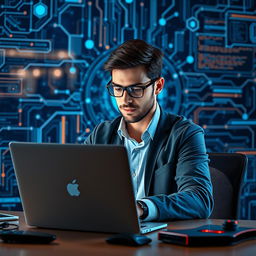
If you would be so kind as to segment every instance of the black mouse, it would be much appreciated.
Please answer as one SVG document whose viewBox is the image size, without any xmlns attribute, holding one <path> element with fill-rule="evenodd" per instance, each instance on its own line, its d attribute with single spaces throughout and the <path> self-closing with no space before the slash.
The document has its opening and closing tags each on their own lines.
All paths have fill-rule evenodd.
<svg viewBox="0 0 256 256">
<path fill-rule="evenodd" d="M 122 233 L 115 235 L 106 239 L 106 243 L 107 242 L 111 244 L 119 244 L 133 246 L 139 246 L 147 244 L 151 242 L 153 240 L 148 237 L 143 235 L 142 235 L 131 233 Z"/>
</svg>

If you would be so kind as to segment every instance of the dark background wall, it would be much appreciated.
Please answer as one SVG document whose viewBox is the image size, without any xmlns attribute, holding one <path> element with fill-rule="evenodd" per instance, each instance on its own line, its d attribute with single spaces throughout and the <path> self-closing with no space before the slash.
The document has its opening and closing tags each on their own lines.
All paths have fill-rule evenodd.
<svg viewBox="0 0 256 256">
<path fill-rule="evenodd" d="M 151 0 L 97 0 L 93 1 L 77 0 L 46 0 L 38 1 L 0 0 L 0 168 L 1 173 L 0 184 L 0 209 L 20 209 L 21 205 L 8 147 L 8 141 L 24 141 L 68 143 L 82 143 L 97 123 L 115 117 L 118 113 L 114 101 L 108 95 L 104 87 L 111 77 L 101 68 L 108 55 L 118 45 L 130 38 L 140 38 L 162 49 L 165 55 L 163 74 L 166 80 L 165 89 L 159 97 L 160 104 L 167 110 L 188 117 L 205 129 L 208 152 L 243 152 L 250 158 L 241 200 L 241 218 L 256 219 L 256 163 L 255 159 L 256 93 L 255 85 L 256 1 L 252 0 L 165 0 L 161 1 Z"/>
</svg>

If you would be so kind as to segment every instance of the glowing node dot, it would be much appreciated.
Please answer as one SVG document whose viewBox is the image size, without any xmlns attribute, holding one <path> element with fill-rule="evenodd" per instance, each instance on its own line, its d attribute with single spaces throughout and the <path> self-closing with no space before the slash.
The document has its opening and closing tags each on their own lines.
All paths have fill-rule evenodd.
<svg viewBox="0 0 256 256">
<path fill-rule="evenodd" d="M 187 56 L 186 61 L 188 62 L 186 63 L 192 64 L 194 61 L 194 57 L 192 56 Z"/>
<path fill-rule="evenodd" d="M 244 113 L 242 116 L 243 121 L 244 120 L 247 120 L 248 118 L 248 114 Z"/>
<path fill-rule="evenodd" d="M 53 72 L 54 76 L 58 78 L 62 76 L 62 71 L 59 69 L 55 69 Z"/>
<path fill-rule="evenodd" d="M 85 47 L 88 49 L 92 49 L 94 46 L 94 41 L 90 39 L 89 39 L 85 41 Z"/>
<path fill-rule="evenodd" d="M 173 44 L 171 43 L 169 43 L 168 47 L 172 49 L 173 48 Z"/>
<path fill-rule="evenodd" d="M 162 26 L 165 26 L 166 24 L 166 20 L 164 18 L 160 18 L 159 20 L 159 24 Z"/>
<path fill-rule="evenodd" d="M 38 113 L 35 117 L 38 121 L 41 117 Z"/>
<path fill-rule="evenodd" d="M 70 71 L 71 74 L 75 74 L 76 72 L 76 68 L 74 67 L 70 67 L 69 71 Z"/>
<path fill-rule="evenodd" d="M 41 73 L 39 69 L 34 69 L 32 72 L 33 76 L 35 77 L 39 77 Z"/>
<path fill-rule="evenodd" d="M 133 2 L 133 0 L 125 0 L 127 4 L 128 3 L 129 4 Z"/>
<path fill-rule="evenodd" d="M 20 69 L 19 71 L 18 69 L 18 74 L 22 76 L 25 76 L 26 75 L 26 71 L 24 69 Z"/>
<path fill-rule="evenodd" d="M 177 73 L 174 73 L 173 76 L 174 79 L 177 79 L 178 77 Z"/>
<path fill-rule="evenodd" d="M 86 98 L 86 102 L 87 104 L 91 103 L 91 99 L 90 98 Z"/>
<path fill-rule="evenodd" d="M 40 16 L 44 15 L 46 11 L 46 9 L 44 5 L 37 5 L 35 9 L 36 14 Z"/>
<path fill-rule="evenodd" d="M 178 11 L 177 13 L 176 11 L 174 14 L 175 17 L 178 17 L 179 15 Z"/>
<path fill-rule="evenodd" d="M 190 21 L 190 26 L 191 28 L 195 28 L 196 26 L 196 22 L 194 21 Z"/>
</svg>

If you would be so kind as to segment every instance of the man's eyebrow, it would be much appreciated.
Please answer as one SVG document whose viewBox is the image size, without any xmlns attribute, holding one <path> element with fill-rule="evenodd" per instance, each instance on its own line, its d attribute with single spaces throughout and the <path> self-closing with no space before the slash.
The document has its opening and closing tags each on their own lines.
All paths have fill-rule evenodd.
<svg viewBox="0 0 256 256">
<path fill-rule="evenodd" d="M 143 84 L 145 84 L 141 82 L 133 84 L 126 86 L 125 86 L 115 83 L 112 81 L 112 85 L 113 84 L 119 87 L 124 87 L 135 86 Z"/>
</svg>

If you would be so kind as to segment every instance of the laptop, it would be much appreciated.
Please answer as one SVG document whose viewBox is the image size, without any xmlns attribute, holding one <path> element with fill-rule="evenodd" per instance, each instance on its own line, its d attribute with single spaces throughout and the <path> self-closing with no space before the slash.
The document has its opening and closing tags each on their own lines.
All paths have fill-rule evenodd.
<svg viewBox="0 0 256 256">
<path fill-rule="evenodd" d="M 144 234 L 159 229 L 167 227 L 167 223 L 151 222 L 140 222 L 137 213 L 132 181 L 127 154 L 125 147 L 117 145 L 89 145 L 67 144 L 11 142 L 9 145 L 25 217 L 26 223 L 31 226 L 71 230 L 118 233 L 127 232 Z"/>
</svg>

